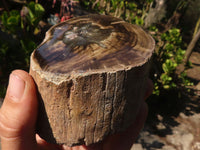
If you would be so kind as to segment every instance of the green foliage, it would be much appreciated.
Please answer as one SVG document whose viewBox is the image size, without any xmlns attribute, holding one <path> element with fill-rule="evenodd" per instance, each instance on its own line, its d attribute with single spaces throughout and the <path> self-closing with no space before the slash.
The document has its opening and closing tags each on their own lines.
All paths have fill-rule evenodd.
<svg viewBox="0 0 200 150">
<path fill-rule="evenodd" d="M 137 16 L 135 16 L 132 21 L 133 24 L 134 22 L 134 24 L 142 26 L 144 24 L 144 20 L 141 18 Z"/>
<path fill-rule="evenodd" d="M 0 77 L 8 78 L 8 74 L 15 68 L 28 69 L 29 65 L 29 60 L 30 54 L 36 47 L 36 39 L 34 34 L 38 31 L 38 23 L 42 18 L 45 11 L 43 7 L 39 4 L 32 1 L 24 5 L 21 10 L 12 10 L 9 12 L 4 11 L 0 17 L 0 72 Z M 156 23 L 154 26 L 150 26 L 149 29 L 156 41 L 156 51 L 153 58 L 153 65 L 151 75 L 154 82 L 154 95 L 160 95 L 164 91 L 185 87 L 192 85 L 191 81 L 187 79 L 186 73 L 182 73 L 179 75 L 176 74 L 176 70 L 178 66 L 182 63 L 184 57 L 185 51 L 185 47 L 181 34 L 180 29 L 176 28 L 173 28 L 163 33 L 162 32 L 165 22 L 162 22 L 157 28 Z M 145 25 L 144 21 L 149 12 L 152 5 L 155 0 L 139 0 L 135 1 L 123 0 L 125 1 L 117 0 L 80 0 L 83 7 L 90 11 L 97 12 L 101 14 L 111 15 L 117 17 L 121 18 L 130 23 L 136 24 L 140 26 L 144 26 Z M 5 92 L 5 86 L 7 82 L 1 79 L 0 90 L 0 98 Z M 5 41 L 5 37 L 1 35 L 1 30 L 9 36 L 9 40 Z M 177 5 L 179 12 L 183 5 Z M 171 14 L 168 13 L 165 17 L 170 17 Z M 164 20 L 168 20 L 170 18 L 164 18 Z M 181 4 L 182 0 L 179 4 Z"/>
<path fill-rule="evenodd" d="M 154 76 L 154 82 L 155 86 L 153 94 L 159 95 L 161 91 L 165 90 L 169 90 L 180 87 L 181 86 L 188 86 L 193 84 L 187 79 L 185 72 L 180 75 L 177 75 L 176 72 L 177 66 L 181 64 L 184 58 L 185 51 L 186 50 L 182 49 L 183 45 L 182 38 L 180 33 L 180 29 L 174 28 L 158 36 L 157 37 L 157 45 L 161 46 L 156 49 L 158 49 L 155 54 L 154 61 L 155 59 L 156 70 Z"/>
<path fill-rule="evenodd" d="M 3 28 L 2 27 L 3 31 L 6 31 L 10 33 L 14 33 L 15 34 L 20 28 L 19 24 L 20 22 L 20 12 L 16 10 L 13 10 L 9 12 L 9 13 L 5 11 L 3 13 L 0 17 L 0 18 Z"/>
<path fill-rule="evenodd" d="M 84 7 L 88 10 L 92 10 L 99 13 L 111 15 L 116 17 L 120 17 L 125 20 L 131 23 L 133 23 L 139 25 L 144 25 L 144 17 L 149 10 L 149 8 L 150 4 L 155 0 L 139 1 L 138 2 L 125 0 L 126 1 L 116 0 L 106 0 L 102 3 L 101 1 L 91 0 L 86 0 L 88 1 L 83 1 L 83 7 Z"/>
<path fill-rule="evenodd" d="M 156 26 L 149 26 L 149 30 L 154 33 L 154 37 L 157 42 L 155 57 L 153 58 L 154 64 L 154 70 L 152 71 L 154 83 L 154 95 L 160 95 L 164 91 L 174 89 L 181 87 L 187 86 L 193 84 L 186 78 L 186 74 L 183 73 L 179 75 L 176 74 L 176 70 L 178 66 L 182 63 L 184 56 L 185 52 L 184 45 L 180 31 L 180 29 L 176 28 L 171 29 L 166 32 L 162 33 L 159 30 Z M 89 0 L 84 2 L 87 9 L 95 11 L 104 14 L 108 14 L 116 17 L 120 17 L 128 22 L 142 26 L 144 25 L 144 18 L 148 13 L 152 4 L 153 4 L 154 0 L 131 1 L 109 0 L 105 0 L 104 3 L 94 0 Z"/>
<path fill-rule="evenodd" d="M 21 11 L 21 12 L 18 10 L 12 10 L 9 12 L 4 11 L 0 18 L 2 26 L 2 30 L 9 33 L 14 34 L 19 34 L 19 32 L 23 32 L 21 30 L 27 29 L 24 31 L 28 32 L 28 31 L 32 32 L 36 29 L 39 22 L 41 20 L 44 13 L 44 8 L 40 4 L 32 2 L 30 2 L 30 3 L 23 7 Z"/>
<path fill-rule="evenodd" d="M 19 10 L 12 10 L 9 12 L 4 11 L 0 17 L 2 27 L 2 31 L 9 33 L 14 34 L 18 36 L 19 32 L 32 32 L 36 29 L 40 20 L 41 20 L 44 13 L 44 8 L 40 4 L 32 2 L 30 2 L 30 3 L 24 6 L 23 7 L 21 11 Z M 25 28 L 25 31 L 24 30 Z"/>
<path fill-rule="evenodd" d="M 40 20 L 41 20 L 45 10 L 43 9 L 45 8 L 41 7 L 43 6 L 37 3 L 31 2 L 26 6 L 28 10 L 28 14 L 26 15 L 26 19 L 29 25 L 36 27 L 37 27 L 38 24 Z"/>
<path fill-rule="evenodd" d="M 0 19 L 1 26 L 0 31 L 0 73 L 1 83 L 2 87 L 0 87 L 0 96 L 1 98 L 4 93 L 5 95 L 5 87 L 7 83 L 8 75 L 11 71 L 18 68 L 28 70 L 29 64 L 30 55 L 32 51 L 36 48 L 36 39 L 33 33 L 37 30 L 38 24 L 40 20 L 41 20 L 44 13 L 44 8 L 39 4 L 33 3 L 35 2 L 31 2 L 23 6 L 22 10 L 12 10 L 8 12 L 5 11 L 1 14 Z"/>
</svg>

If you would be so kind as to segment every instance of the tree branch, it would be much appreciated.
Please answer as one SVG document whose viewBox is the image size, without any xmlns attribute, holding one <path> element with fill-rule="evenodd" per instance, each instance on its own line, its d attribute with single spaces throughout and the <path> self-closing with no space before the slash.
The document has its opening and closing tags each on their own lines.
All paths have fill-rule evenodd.
<svg viewBox="0 0 200 150">
<path fill-rule="evenodd" d="M 197 42 L 200 37 L 200 28 L 198 31 L 192 39 L 187 48 L 185 55 L 184 63 L 187 63 L 188 62 L 191 55 L 192 51 L 194 48 Z"/>
</svg>

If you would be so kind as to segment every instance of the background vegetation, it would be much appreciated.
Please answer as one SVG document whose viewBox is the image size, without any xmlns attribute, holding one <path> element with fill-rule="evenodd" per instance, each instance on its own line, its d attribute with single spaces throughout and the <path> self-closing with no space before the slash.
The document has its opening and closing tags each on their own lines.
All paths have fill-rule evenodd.
<svg viewBox="0 0 200 150">
<path fill-rule="evenodd" d="M 138 24 L 153 36 L 156 42 L 156 49 L 152 61 L 152 67 L 150 75 L 154 83 L 154 90 L 153 94 L 157 96 L 161 95 L 171 90 L 175 90 L 180 92 L 188 90 L 193 83 L 188 79 L 184 70 L 191 65 L 187 61 L 195 45 L 198 50 L 200 46 L 198 41 L 200 34 L 200 1 L 196 0 L 133 0 L 135 1 L 127 0 L 76 0 L 37 0 L 33 1 L 29 0 L 2 0 L 0 3 L 0 97 L 4 96 L 9 74 L 14 69 L 23 69 L 28 71 L 29 65 L 29 58 L 31 53 L 42 40 L 47 29 L 52 25 L 69 19 L 78 15 L 82 15 L 87 13 L 96 13 L 110 15 L 121 18 L 130 23 Z M 192 46 L 187 46 L 192 43 Z"/>
</svg>

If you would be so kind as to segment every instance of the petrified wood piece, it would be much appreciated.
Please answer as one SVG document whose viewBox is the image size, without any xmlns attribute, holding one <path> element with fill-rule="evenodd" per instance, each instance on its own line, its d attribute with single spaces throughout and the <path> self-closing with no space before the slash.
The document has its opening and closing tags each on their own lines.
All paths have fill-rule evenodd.
<svg viewBox="0 0 200 150">
<path fill-rule="evenodd" d="M 30 73 L 33 77 L 38 87 L 41 99 L 40 109 L 38 123 L 38 132 L 40 136 L 49 142 L 54 143 L 65 144 L 69 146 L 84 144 L 88 145 L 103 140 L 107 135 L 124 130 L 134 121 L 144 95 L 146 87 L 146 80 L 148 76 L 149 64 L 149 60 L 153 52 L 155 44 L 153 39 L 138 26 L 129 24 L 120 19 L 109 16 L 99 15 L 89 15 L 72 19 L 54 26 L 46 33 L 46 37 L 42 43 L 31 55 L 31 62 Z"/>
</svg>

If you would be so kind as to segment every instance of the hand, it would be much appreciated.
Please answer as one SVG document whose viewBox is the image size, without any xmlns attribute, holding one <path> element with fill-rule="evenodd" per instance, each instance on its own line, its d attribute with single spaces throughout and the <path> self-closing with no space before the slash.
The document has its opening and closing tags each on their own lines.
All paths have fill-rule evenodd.
<svg viewBox="0 0 200 150">
<path fill-rule="evenodd" d="M 0 133 L 2 150 L 129 150 L 144 124 L 147 114 L 147 106 L 144 101 L 142 105 L 135 122 L 124 132 L 109 136 L 104 141 L 87 147 L 83 145 L 81 146 L 77 146 L 72 148 L 62 145 L 56 145 L 50 144 L 45 141 L 38 136 L 35 132 L 35 128 L 37 117 L 38 106 L 37 93 L 36 87 L 32 78 L 26 71 L 17 70 L 12 72 L 10 76 L 9 83 L 5 99 L 2 106 L 0 110 Z M 152 90 L 152 84 L 150 80 L 148 81 L 149 85 L 146 94 L 145 99 L 151 94 Z"/>
</svg>

